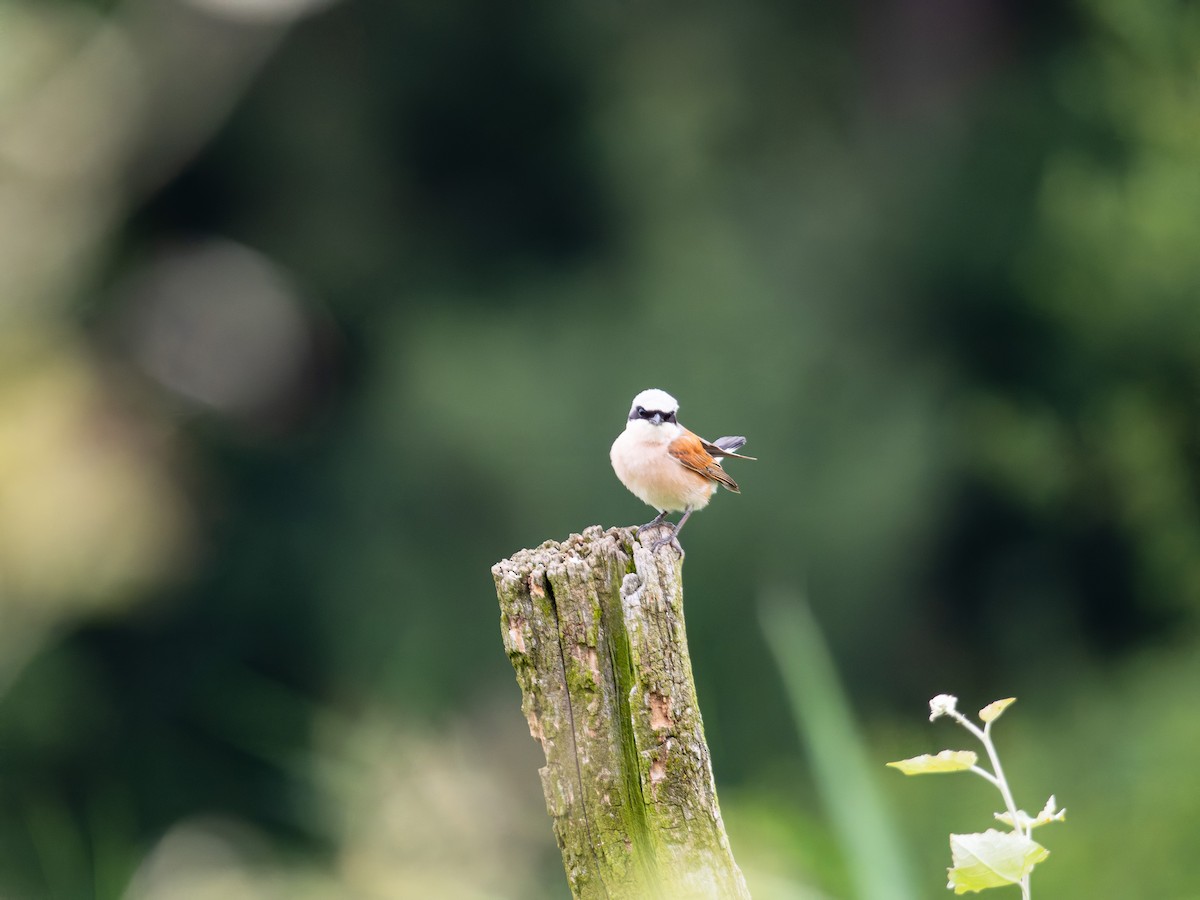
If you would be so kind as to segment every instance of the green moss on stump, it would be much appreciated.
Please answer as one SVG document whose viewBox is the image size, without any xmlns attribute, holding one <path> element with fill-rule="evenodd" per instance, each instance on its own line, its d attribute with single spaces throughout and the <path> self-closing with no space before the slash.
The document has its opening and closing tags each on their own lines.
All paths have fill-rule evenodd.
<svg viewBox="0 0 1200 900">
<path fill-rule="evenodd" d="M 730 851 L 719 810 L 688 655 L 682 605 L 682 562 L 668 545 L 654 554 L 637 541 L 632 530 L 591 528 L 560 543 L 549 541 L 534 550 L 523 550 L 492 568 L 501 608 L 501 632 L 523 696 L 522 709 L 547 758 L 540 775 L 574 898 L 749 898 L 746 887 Z"/>
</svg>

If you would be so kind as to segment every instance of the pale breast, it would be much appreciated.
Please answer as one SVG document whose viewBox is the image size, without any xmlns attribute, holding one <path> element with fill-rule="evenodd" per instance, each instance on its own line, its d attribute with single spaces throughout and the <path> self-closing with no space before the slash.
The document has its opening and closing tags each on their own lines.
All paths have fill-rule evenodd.
<svg viewBox="0 0 1200 900">
<path fill-rule="evenodd" d="M 624 485 L 639 499 L 660 511 L 677 512 L 689 507 L 699 509 L 707 505 L 716 487 L 714 482 L 685 467 L 669 455 L 664 444 L 644 442 L 623 431 L 612 446 L 610 457 L 614 470 Z"/>
</svg>

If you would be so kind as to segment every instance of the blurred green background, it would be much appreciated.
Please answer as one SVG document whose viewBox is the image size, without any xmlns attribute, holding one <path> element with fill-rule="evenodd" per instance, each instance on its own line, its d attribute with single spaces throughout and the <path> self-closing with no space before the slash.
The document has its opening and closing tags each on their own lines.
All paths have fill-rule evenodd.
<svg viewBox="0 0 1200 900">
<path fill-rule="evenodd" d="M 986 829 L 998 801 L 978 779 L 904 780 L 883 762 L 963 743 L 950 725 L 926 723 L 928 697 L 952 691 L 966 710 L 1018 695 L 996 734 L 1020 806 L 1035 812 L 1053 791 L 1070 818 L 1039 836 L 1053 853 L 1034 875 L 1035 896 L 1195 898 L 1194 833 L 1200 818 L 1200 655 L 1200 6 L 1160 0 L 669 3 L 426 0 L 0 0 L 0 896 L 7 898 L 555 898 L 567 895 L 511 670 L 502 649 L 489 566 L 514 551 L 594 525 L 640 524 L 652 515 L 615 481 L 606 454 L 638 389 L 661 386 L 682 400 L 682 421 L 702 435 L 745 434 L 757 462 L 731 465 L 744 493 L 720 496 L 684 533 L 690 645 L 730 841 L 757 898 L 854 898 L 853 849 L 839 837 L 759 624 L 763 597 L 807 597 L 840 675 L 921 897 L 945 896 L 946 833 Z"/>
</svg>

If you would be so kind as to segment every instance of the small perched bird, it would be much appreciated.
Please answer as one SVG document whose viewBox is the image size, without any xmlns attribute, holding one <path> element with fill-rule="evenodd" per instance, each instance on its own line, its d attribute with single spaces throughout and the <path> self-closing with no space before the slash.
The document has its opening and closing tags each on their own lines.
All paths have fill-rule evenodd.
<svg viewBox="0 0 1200 900">
<path fill-rule="evenodd" d="M 670 395 L 658 388 L 641 391 L 633 400 L 625 430 L 615 439 L 610 452 L 611 463 L 619 479 L 635 496 L 659 511 L 658 517 L 637 529 L 637 535 L 647 528 L 661 524 L 669 512 L 684 512 L 669 535 L 655 542 L 652 550 L 670 542 L 682 553 L 676 536 L 692 512 L 707 505 L 718 485 L 740 494 L 738 485 L 722 468 L 720 458 L 755 459 L 734 452 L 746 443 L 746 437 L 729 436 L 708 442 L 679 424 L 677 418 L 679 403 Z"/>
</svg>

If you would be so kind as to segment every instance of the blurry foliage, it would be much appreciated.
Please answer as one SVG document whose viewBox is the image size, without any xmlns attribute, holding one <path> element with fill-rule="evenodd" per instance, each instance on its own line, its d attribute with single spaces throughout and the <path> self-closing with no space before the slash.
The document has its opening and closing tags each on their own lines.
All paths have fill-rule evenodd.
<svg viewBox="0 0 1200 900">
<path fill-rule="evenodd" d="M 477 821 L 450 802 L 446 841 L 468 840 L 484 882 L 499 878 L 495 854 L 521 856 L 520 883 L 445 885 L 442 896 L 557 894 L 548 824 L 540 818 L 534 749 L 503 772 L 466 749 L 438 773 L 438 745 L 464 710 L 490 704 L 516 718 L 516 692 L 497 638 L 488 566 L 514 549 L 584 528 L 650 518 L 611 476 L 605 453 L 636 390 L 661 385 L 683 400 L 682 420 L 701 434 L 746 433 L 758 462 L 737 468 L 743 496 L 722 496 L 688 528 L 689 625 L 707 726 L 736 850 L 767 833 L 801 865 L 756 864 L 782 896 L 849 885 L 814 812 L 767 804 L 797 753 L 785 699 L 748 606 L 765 585 L 803 585 L 882 760 L 910 752 L 916 733 L 892 718 L 948 687 L 982 698 L 1020 693 L 1032 723 L 1005 736 L 1014 782 L 1051 784 L 1074 817 L 1044 881 L 1053 896 L 1179 896 L 1190 889 L 1186 852 L 1164 854 L 1200 811 L 1185 758 L 1191 731 L 1179 704 L 1200 601 L 1200 302 L 1200 109 L 1195 88 L 1200 12 L 1175 2 L 792 4 L 631 5 L 279 0 L 0 1 L 0 892 L 17 897 L 123 897 L 143 898 L 191 895 L 396 896 L 347 874 L 346 858 L 401 882 L 419 862 L 387 863 L 388 846 L 415 845 L 412 830 L 336 825 L 365 794 L 412 790 L 383 758 L 494 800 L 540 840 L 506 849 L 483 839 L 510 819 L 493 810 Z M 318 758 L 356 745 L 360 709 L 382 710 L 383 750 L 331 795 Z M 948 798 L 904 795 L 905 806 L 936 871 Z M 1146 839 L 1115 853 L 1126 813 Z M 519 784 L 522 800 L 499 796 L 488 777 Z M 464 743 L 490 743 L 496 725 L 488 718 Z"/>
</svg>

